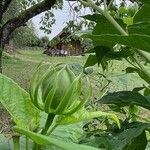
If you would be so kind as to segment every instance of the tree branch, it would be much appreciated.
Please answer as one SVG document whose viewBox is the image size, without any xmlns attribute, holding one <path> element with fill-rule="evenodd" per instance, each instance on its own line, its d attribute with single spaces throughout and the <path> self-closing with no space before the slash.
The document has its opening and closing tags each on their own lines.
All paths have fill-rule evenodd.
<svg viewBox="0 0 150 150">
<path fill-rule="evenodd" d="M 5 2 L 3 8 L 3 15 L 5 13 L 10 4 L 12 0 L 5 0 Z"/>
<path fill-rule="evenodd" d="M 3 15 L 6 11 L 10 4 L 12 0 L 0 0 L 0 23 L 1 23 Z"/>
<path fill-rule="evenodd" d="M 45 0 L 41 2 L 37 4 L 36 4 L 28 9 L 20 13 L 17 17 L 13 18 L 8 21 L 3 25 L 2 29 L 3 35 L 2 33 L 3 38 L 3 42 L 7 41 L 9 37 L 10 34 L 17 28 L 25 24 L 28 20 L 37 15 L 41 13 L 42 12 L 47 11 L 45 10 L 50 10 L 52 6 L 56 3 L 56 0 Z"/>
</svg>

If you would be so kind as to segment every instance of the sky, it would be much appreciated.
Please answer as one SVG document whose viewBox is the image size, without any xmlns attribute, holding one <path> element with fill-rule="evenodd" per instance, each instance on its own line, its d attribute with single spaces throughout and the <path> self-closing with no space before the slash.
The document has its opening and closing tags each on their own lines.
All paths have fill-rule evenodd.
<svg viewBox="0 0 150 150">
<path fill-rule="evenodd" d="M 53 12 L 55 15 L 56 22 L 55 23 L 52 27 L 52 33 L 48 34 L 45 34 L 42 30 L 38 29 L 40 28 L 40 20 L 42 19 L 40 19 L 43 14 L 43 13 L 34 17 L 32 20 L 35 26 L 36 32 L 39 37 L 45 36 L 45 35 L 49 37 L 49 39 L 51 39 L 61 32 L 64 27 L 66 26 L 66 22 L 68 22 L 68 21 L 73 19 L 73 13 L 71 13 L 70 8 L 68 1 L 64 1 L 63 8 L 62 10 L 56 10 Z M 84 9 L 81 9 L 81 14 L 80 12 L 79 16 L 85 15 L 90 13 L 90 9 L 88 8 Z M 117 2 L 119 5 L 120 1 L 121 0 L 116 0 L 116 4 Z M 70 2 L 71 6 L 74 2 Z M 129 2 L 128 5 L 130 4 Z"/>
<path fill-rule="evenodd" d="M 51 39 L 57 35 L 57 34 L 61 32 L 64 27 L 66 26 L 66 22 L 69 22 L 67 21 L 72 20 L 73 16 L 73 15 L 70 11 L 70 7 L 68 2 L 66 1 L 65 0 L 63 7 L 63 9 L 61 10 L 55 10 L 54 12 L 56 21 L 54 25 L 52 27 L 52 33 L 48 34 L 48 35 L 43 32 L 43 31 L 39 29 L 40 25 L 40 20 L 42 19 L 40 19 L 43 14 L 43 13 L 34 17 L 32 20 L 35 26 L 36 32 L 37 33 L 39 37 L 45 36 L 45 35 L 49 37 Z M 80 15 L 84 15 L 89 13 L 90 12 L 88 8 L 87 8 L 83 10 L 82 10 L 80 14 Z"/>
</svg>

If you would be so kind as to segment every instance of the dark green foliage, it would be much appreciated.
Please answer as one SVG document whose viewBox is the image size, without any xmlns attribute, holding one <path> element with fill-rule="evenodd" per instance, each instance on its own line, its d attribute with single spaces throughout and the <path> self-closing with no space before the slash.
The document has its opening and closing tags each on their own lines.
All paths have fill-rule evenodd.
<svg viewBox="0 0 150 150">
<path fill-rule="evenodd" d="M 105 20 L 107 19 L 103 16 L 99 14 L 92 14 L 94 15 L 89 15 L 83 16 L 83 18 L 88 19 L 88 20 L 96 22 L 96 25 L 93 29 L 92 35 L 93 33 L 93 35 L 108 34 L 118 34 L 120 35 L 119 31 L 113 26 L 112 26 L 108 20 Z M 125 28 L 125 24 L 121 21 L 123 20 L 117 20 L 118 23 L 124 28 Z"/>
<path fill-rule="evenodd" d="M 86 62 L 84 66 L 85 68 L 91 66 L 95 66 L 93 65 L 97 64 L 97 60 L 96 55 L 89 55 Z"/>
<path fill-rule="evenodd" d="M 109 135 L 107 133 L 103 134 L 99 134 L 94 136 L 90 138 L 84 139 L 80 142 L 86 143 L 88 145 L 92 145 L 99 148 L 103 148 L 106 150 L 145 150 L 147 143 L 146 135 L 145 130 L 146 129 L 150 127 L 150 125 L 149 124 L 139 123 L 132 123 L 125 126 L 117 133 L 114 132 Z"/>
<path fill-rule="evenodd" d="M 143 5 L 140 9 L 136 14 L 134 17 L 133 21 L 134 23 L 143 22 L 149 22 L 150 20 L 149 16 L 150 2 L 149 4 Z"/>
<path fill-rule="evenodd" d="M 149 11 L 150 9 L 150 5 L 149 1 L 141 0 L 144 5 L 139 5 L 135 4 L 128 7 L 127 8 L 124 4 L 118 8 L 114 9 L 111 13 L 114 17 L 113 21 L 109 18 L 105 12 L 101 13 L 102 10 L 98 9 L 94 4 L 91 7 L 95 9 L 102 14 L 106 14 L 103 16 L 99 14 L 88 15 L 84 16 L 84 18 L 95 22 L 96 24 L 91 33 L 83 35 L 84 38 L 88 38 L 92 40 L 94 48 L 93 48 L 87 52 L 92 53 L 88 58 L 86 62 L 85 67 L 92 66 L 96 64 L 101 64 L 104 72 L 106 68 L 109 70 L 108 63 L 114 59 L 121 60 L 125 59 L 133 66 L 128 66 L 126 69 L 126 73 L 137 73 L 145 82 L 143 86 L 133 89 L 133 91 L 120 91 L 112 93 L 108 93 L 99 100 L 98 103 L 103 104 L 109 104 L 111 111 L 114 111 L 124 116 L 125 117 L 120 119 L 121 123 L 121 129 L 119 130 L 114 129 L 112 125 L 107 126 L 107 130 L 102 133 L 95 130 L 91 132 L 91 135 L 96 134 L 89 139 L 88 134 L 86 139 L 87 144 L 101 148 L 104 148 L 110 150 L 146 150 L 147 140 L 145 130 L 149 128 L 149 124 L 140 123 L 139 121 L 144 121 L 149 122 L 149 119 L 143 119 L 138 112 L 139 108 L 142 107 L 150 110 L 150 100 L 149 98 L 150 94 L 149 90 L 150 78 L 150 74 L 145 62 L 149 65 L 150 39 L 150 22 L 149 24 L 150 15 Z M 144 55 L 142 51 L 146 51 Z M 135 125 L 133 121 L 137 121 Z M 120 28 L 124 30 L 122 32 Z M 90 132 L 87 133 L 90 134 Z"/>
<path fill-rule="evenodd" d="M 27 47 L 40 46 L 44 46 L 41 44 L 42 42 L 36 34 L 35 35 L 34 27 L 31 23 L 30 25 L 23 27 L 21 27 L 15 30 L 12 34 L 10 38 L 10 41 L 14 43 L 13 44 L 17 47 L 25 47 L 29 46 Z"/>
<path fill-rule="evenodd" d="M 87 35 L 84 37 L 92 39 L 94 44 L 94 46 L 106 46 L 110 48 L 112 48 L 118 43 L 120 44 L 129 46 L 134 48 L 141 49 L 145 51 L 150 52 L 150 37 L 148 35 L 136 34 L 132 34 L 128 36 L 119 35 L 107 34 L 103 34 L 99 35 Z"/>
<path fill-rule="evenodd" d="M 133 105 L 137 105 L 145 108 L 150 109 L 150 101 L 148 99 L 137 92 L 133 91 L 119 91 L 121 92 L 116 92 L 108 94 L 102 98 L 99 102 L 105 104 L 114 104 L 120 107 L 128 106 Z"/>
</svg>

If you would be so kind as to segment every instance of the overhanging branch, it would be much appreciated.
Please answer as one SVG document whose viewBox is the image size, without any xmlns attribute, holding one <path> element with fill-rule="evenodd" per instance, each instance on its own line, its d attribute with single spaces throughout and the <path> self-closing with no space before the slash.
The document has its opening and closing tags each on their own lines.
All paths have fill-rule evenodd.
<svg viewBox="0 0 150 150">
<path fill-rule="evenodd" d="M 56 0 L 45 0 L 41 2 L 37 4 L 36 4 L 28 9 L 22 12 L 16 17 L 11 19 L 4 24 L 2 28 L 3 32 L 3 40 L 7 40 L 9 35 L 17 28 L 21 26 L 27 22 L 28 20 L 37 15 L 41 13 L 42 12 L 47 11 L 45 10 L 50 10 L 52 7 L 56 2 Z"/>
<path fill-rule="evenodd" d="M 10 4 L 12 0 L 5 0 L 3 8 L 3 15 L 5 13 Z"/>
<path fill-rule="evenodd" d="M 10 4 L 12 0 L 0 0 L 0 23 L 1 23 L 3 15 L 6 11 Z"/>
</svg>

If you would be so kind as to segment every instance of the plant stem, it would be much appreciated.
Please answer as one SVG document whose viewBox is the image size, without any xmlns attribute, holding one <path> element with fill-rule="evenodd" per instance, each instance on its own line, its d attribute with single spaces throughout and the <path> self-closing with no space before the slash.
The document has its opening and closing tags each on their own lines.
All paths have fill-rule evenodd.
<svg viewBox="0 0 150 150">
<path fill-rule="evenodd" d="M 26 135 L 26 150 L 29 150 L 29 139 Z"/>
<path fill-rule="evenodd" d="M 20 150 L 20 143 L 19 139 L 20 141 L 20 136 L 16 136 L 18 135 L 14 136 L 13 137 L 14 149 L 15 150 Z"/>
<path fill-rule="evenodd" d="M 54 114 L 48 114 L 47 120 L 46 121 L 45 126 L 41 132 L 41 134 L 46 135 L 49 128 L 52 123 L 55 116 Z"/>
<path fill-rule="evenodd" d="M 50 135 L 53 131 L 58 125 L 56 124 L 52 126 L 51 125 L 47 133 L 47 135 Z"/>
<path fill-rule="evenodd" d="M 48 116 L 44 127 L 41 132 L 42 135 L 46 135 L 48 130 L 52 123 L 55 117 L 55 114 L 48 114 Z M 34 143 L 33 150 L 40 150 L 41 149 L 41 145 L 39 145 L 36 143 Z"/>
</svg>

